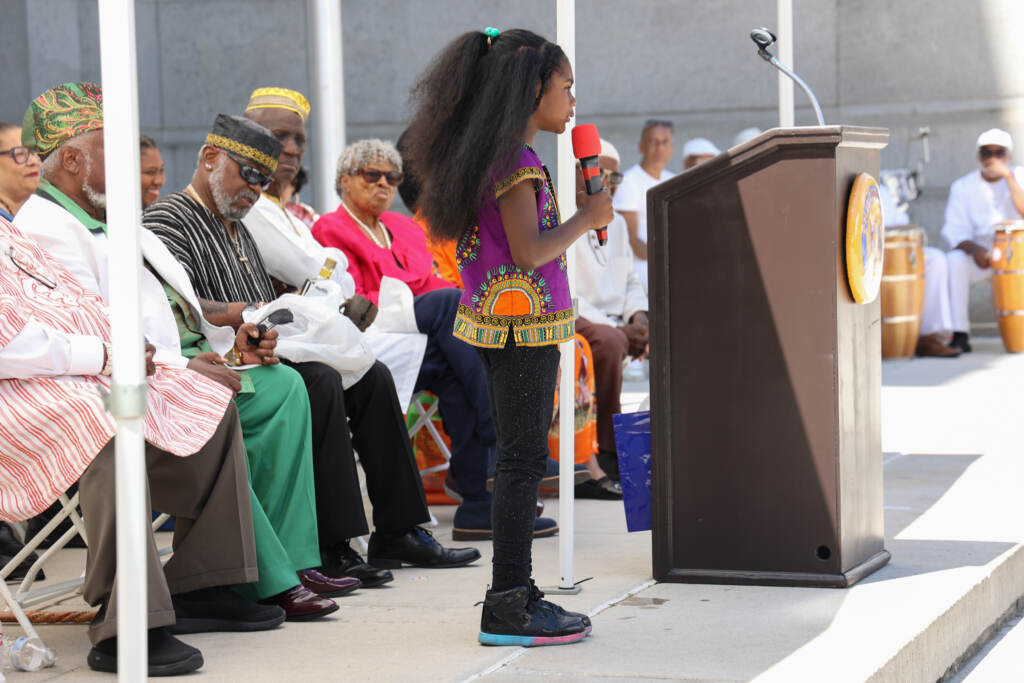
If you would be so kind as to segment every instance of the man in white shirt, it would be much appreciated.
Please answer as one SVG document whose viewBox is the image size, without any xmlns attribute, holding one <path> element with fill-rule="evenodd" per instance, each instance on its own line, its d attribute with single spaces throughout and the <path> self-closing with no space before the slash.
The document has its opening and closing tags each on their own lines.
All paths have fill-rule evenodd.
<svg viewBox="0 0 1024 683">
<path fill-rule="evenodd" d="M 998 129 L 991 129 L 982 133 L 977 140 L 979 168 L 956 180 L 951 186 L 942 234 L 952 250 L 946 253 L 949 284 L 949 308 L 952 321 L 953 339 L 950 346 L 969 353 L 969 292 L 971 284 L 988 279 L 992 274 L 990 252 L 993 242 L 994 224 L 1005 221 L 1023 220 L 1024 214 L 1024 168 L 1012 165 L 1013 140 L 1008 132 Z"/>
<path fill-rule="evenodd" d="M 673 156 L 673 125 L 670 121 L 648 120 L 644 124 L 638 146 L 642 161 L 626 171 L 613 203 L 614 208 L 625 219 L 637 274 L 646 296 L 648 287 L 647 270 L 647 192 L 651 187 L 674 176 L 665 168 Z"/>
<path fill-rule="evenodd" d="M 587 339 L 594 356 L 594 372 L 597 407 L 598 463 L 614 479 L 618 479 L 616 451 L 611 415 L 621 412 L 620 398 L 623 378 L 623 364 L 627 357 L 640 358 L 646 356 L 648 339 L 647 297 L 632 265 L 632 254 L 625 219 L 617 214 L 608 228 L 608 242 L 600 246 L 596 233 L 592 231 L 575 243 L 576 265 L 576 292 L 578 299 L 577 332 Z M 617 150 L 608 141 L 602 140 L 599 161 L 603 186 L 609 186 L 614 197 L 622 176 L 618 173 L 619 157 Z M 591 465 L 592 480 L 577 486 L 577 497 L 610 498 L 621 491 L 602 478 L 605 474 Z M 583 190 L 582 173 L 577 171 L 577 186 Z"/>
</svg>

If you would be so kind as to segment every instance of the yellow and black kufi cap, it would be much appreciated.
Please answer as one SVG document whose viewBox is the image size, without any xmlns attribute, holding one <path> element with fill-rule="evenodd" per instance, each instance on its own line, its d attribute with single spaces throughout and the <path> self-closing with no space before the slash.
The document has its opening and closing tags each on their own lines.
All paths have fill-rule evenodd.
<svg viewBox="0 0 1024 683">
<path fill-rule="evenodd" d="M 246 111 L 265 108 L 279 108 L 291 111 L 299 115 L 304 123 L 310 114 L 310 105 L 307 99 L 300 93 L 296 91 L 277 87 L 264 87 L 254 90 L 246 107 Z"/>
<path fill-rule="evenodd" d="M 272 173 L 276 171 L 282 146 L 269 129 L 243 117 L 218 114 L 211 131 L 205 139 L 205 143 L 253 162 L 267 169 Z"/>
</svg>

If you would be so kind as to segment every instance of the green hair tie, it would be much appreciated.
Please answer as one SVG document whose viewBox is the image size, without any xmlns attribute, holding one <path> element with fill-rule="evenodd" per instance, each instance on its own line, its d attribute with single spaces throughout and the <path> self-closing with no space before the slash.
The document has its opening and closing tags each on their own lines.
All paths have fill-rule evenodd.
<svg viewBox="0 0 1024 683">
<path fill-rule="evenodd" d="M 500 32 L 497 28 L 491 27 L 486 27 L 483 32 L 487 36 L 487 40 L 489 47 L 493 39 L 499 36 Z"/>
</svg>

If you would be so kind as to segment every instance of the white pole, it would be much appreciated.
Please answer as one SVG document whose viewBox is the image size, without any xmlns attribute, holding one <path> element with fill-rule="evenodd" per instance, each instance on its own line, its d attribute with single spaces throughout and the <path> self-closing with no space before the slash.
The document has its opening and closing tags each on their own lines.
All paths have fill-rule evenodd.
<svg viewBox="0 0 1024 683">
<path fill-rule="evenodd" d="M 116 497 L 118 664 L 119 680 L 142 681 L 147 675 L 147 535 L 149 531 L 142 418 L 145 413 L 147 381 L 145 371 L 140 297 L 141 267 L 139 232 L 141 210 L 138 93 L 134 0 L 99 0 L 100 51 L 104 108 L 104 129 L 107 220 L 110 249 L 110 301 L 113 354 L 113 381 L 109 407 L 118 424 L 115 443 Z"/>
<path fill-rule="evenodd" d="M 341 0 L 308 0 L 309 33 L 314 45 L 314 81 L 311 96 L 318 152 L 313 177 L 319 212 L 326 213 L 335 210 L 340 202 L 335 191 L 335 173 L 337 161 L 346 144 L 346 126 L 344 92 L 344 77 L 342 39 L 342 13 Z"/>
<path fill-rule="evenodd" d="M 792 0 L 777 0 L 777 39 L 778 59 L 791 69 L 796 69 L 793 60 L 793 23 Z M 778 76 L 779 112 L 779 127 L 791 127 L 795 125 L 794 95 L 793 81 L 780 72 Z"/>
<path fill-rule="evenodd" d="M 559 453 L 560 467 L 559 500 L 559 519 L 560 589 L 566 590 L 574 588 L 574 484 L 575 407 L 575 341 L 570 340 L 561 344 L 559 399 Z M 575 159 L 572 152 L 570 129 L 557 138 L 557 188 L 564 221 L 576 212 L 575 196 L 576 186 Z M 575 0 L 556 0 L 556 42 L 562 47 L 575 73 Z M 567 252 L 567 273 L 571 292 L 575 290 L 575 261 L 574 252 L 571 247 Z"/>
</svg>

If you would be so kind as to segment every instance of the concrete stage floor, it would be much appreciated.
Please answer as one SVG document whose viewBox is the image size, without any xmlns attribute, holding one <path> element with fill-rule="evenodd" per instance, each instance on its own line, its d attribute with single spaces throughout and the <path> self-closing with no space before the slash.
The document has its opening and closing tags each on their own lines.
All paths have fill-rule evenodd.
<svg viewBox="0 0 1024 683">
<path fill-rule="evenodd" d="M 203 651 L 207 663 L 196 676 L 203 681 L 332 681 L 336 680 L 461 681 L 486 678 L 504 682 L 547 678 L 612 681 L 663 680 L 721 682 L 937 681 L 999 627 L 1024 592 L 1024 465 L 1019 438 L 1024 430 L 1024 356 L 1005 355 L 997 339 L 976 339 L 974 352 L 956 360 L 921 359 L 884 362 L 883 415 L 886 545 L 894 558 L 888 566 L 848 590 L 667 584 L 651 583 L 650 533 L 627 534 L 620 503 L 577 501 L 576 579 L 591 577 L 579 595 L 556 598 L 568 608 L 593 614 L 594 634 L 578 645 L 531 649 L 482 647 L 476 643 L 479 607 L 489 575 L 490 543 L 479 543 L 484 558 L 472 567 L 450 570 L 401 569 L 392 584 L 339 599 L 341 611 L 321 622 L 288 624 L 274 631 L 254 634 L 206 634 L 183 637 Z M 37 674 L 8 673 L 8 681 L 112 679 L 86 669 L 87 638 L 84 626 L 47 626 L 39 630 L 60 655 L 57 667 Z M 539 539 L 534 546 L 535 577 L 541 586 L 558 582 L 558 539 Z M 81 572 L 85 551 L 68 550 L 46 569 L 52 579 L 61 580 Z M 449 545 L 453 508 L 436 507 L 439 539 Z M 643 393 L 642 383 L 627 384 L 625 402 L 636 405 Z M 969 681 L 998 680 L 979 677 L 986 669 L 977 664 Z M 549 499 L 546 514 L 557 516 L 557 500 Z M 7 626 L 8 637 L 20 635 L 18 627 Z"/>
</svg>

